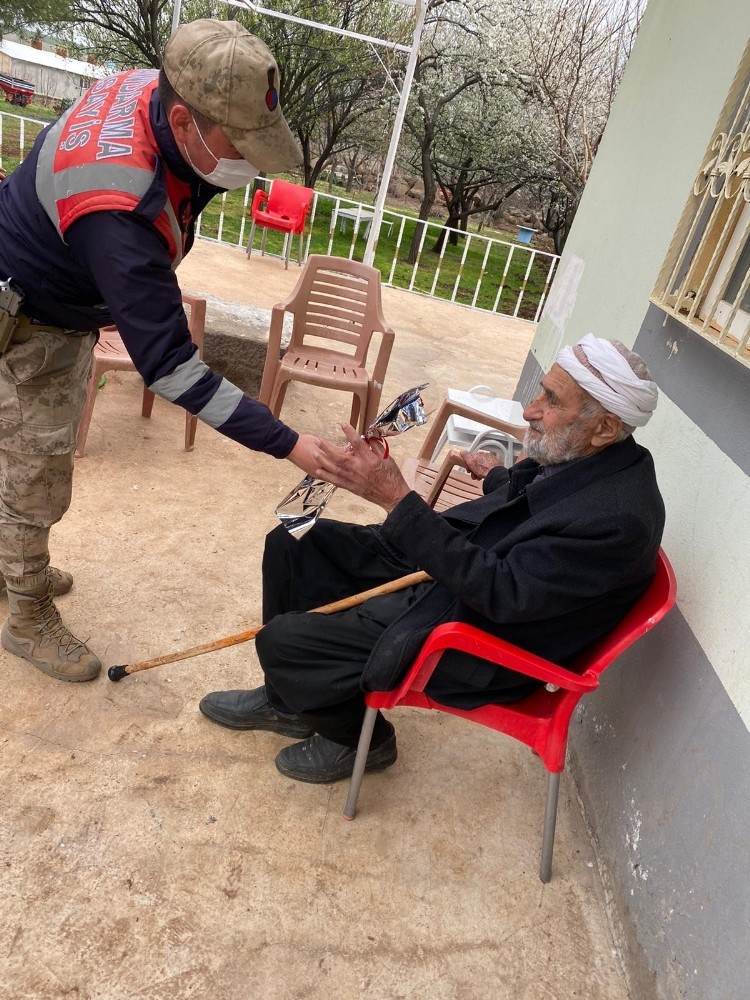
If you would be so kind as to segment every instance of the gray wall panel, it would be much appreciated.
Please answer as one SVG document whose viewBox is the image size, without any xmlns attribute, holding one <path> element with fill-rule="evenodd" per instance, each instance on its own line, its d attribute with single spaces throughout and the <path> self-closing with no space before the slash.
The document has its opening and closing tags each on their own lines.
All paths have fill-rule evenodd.
<svg viewBox="0 0 750 1000">
<path fill-rule="evenodd" d="M 597 841 L 621 923 L 634 936 L 627 959 L 638 998 L 652 995 L 654 971 L 659 979 L 658 997 L 689 997 L 693 1000 L 747 1000 L 750 945 L 750 916 L 747 893 L 736 889 L 750 884 L 750 776 L 742 764 L 750 752 L 750 734 L 680 613 L 675 611 L 603 676 L 601 689 L 583 701 L 571 729 L 572 770 Z"/>
<path fill-rule="evenodd" d="M 671 317 L 667 316 L 656 306 L 650 305 L 633 348 L 646 362 L 655 381 L 671 400 L 746 473 L 750 475 L 750 435 L 747 430 L 750 411 L 750 369 Z"/>
</svg>

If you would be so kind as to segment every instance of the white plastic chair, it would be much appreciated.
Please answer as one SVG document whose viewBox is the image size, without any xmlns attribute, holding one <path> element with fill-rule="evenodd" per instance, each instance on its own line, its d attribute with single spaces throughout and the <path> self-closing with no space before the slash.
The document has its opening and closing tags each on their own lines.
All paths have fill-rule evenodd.
<svg viewBox="0 0 750 1000">
<path fill-rule="evenodd" d="M 455 449 L 475 451 L 480 449 L 490 451 L 502 458 L 505 465 L 511 465 L 520 448 L 519 442 L 500 431 L 489 429 L 487 425 L 458 414 L 452 414 L 448 419 L 431 458 L 432 463 L 446 444 Z M 486 385 L 477 385 L 467 391 L 452 389 L 447 390 L 448 400 L 520 427 L 528 426 L 523 417 L 523 406 L 517 401 L 497 397 L 493 389 Z"/>
<path fill-rule="evenodd" d="M 523 447 L 522 442 L 502 431 L 489 428 L 477 434 L 466 450 L 470 452 L 486 451 L 500 458 L 504 466 L 509 468 L 514 464 Z"/>
</svg>

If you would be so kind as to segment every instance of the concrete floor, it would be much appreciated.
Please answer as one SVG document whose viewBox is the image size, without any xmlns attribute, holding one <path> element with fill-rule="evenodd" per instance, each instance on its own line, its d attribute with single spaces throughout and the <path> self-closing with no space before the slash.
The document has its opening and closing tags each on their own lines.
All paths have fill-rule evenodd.
<svg viewBox="0 0 750 1000">
<path fill-rule="evenodd" d="M 542 887 L 537 871 L 545 776 L 538 758 L 512 741 L 449 717 L 409 710 L 394 712 L 401 756 L 393 769 L 366 777 L 356 822 L 341 821 L 345 783 L 324 788 L 291 782 L 277 773 L 272 760 L 285 741 L 271 734 L 236 733 L 210 724 L 196 708 L 206 690 L 256 685 L 261 676 L 251 643 L 132 676 L 114 686 L 104 675 L 91 685 L 62 685 L 3 652 L 4 694 L 0 717 L 4 803 L 0 818 L 0 996 L 20 1000 L 166 1000 L 210 997 L 219 1000 L 505 1000 L 624 1000 L 628 993 L 608 925 L 593 856 L 569 782 L 563 779 L 553 881 Z M 292 465 L 251 453 L 200 425 L 193 454 L 182 451 L 183 413 L 157 399 L 151 422 L 141 419 L 138 377 L 116 374 L 98 396 L 85 457 L 78 462 L 72 510 L 52 534 L 53 562 L 76 573 L 76 589 L 58 602 L 69 625 L 109 664 L 136 661 L 244 630 L 259 619 L 259 557 L 275 504 L 300 478 Z M 424 379 L 432 383 L 424 398 L 433 410 L 448 387 L 491 382 L 501 395 L 512 392 L 533 332 L 532 327 L 385 289 L 384 312 L 398 333 L 383 400 Z M 299 271 L 202 242 L 179 270 L 184 289 L 269 307 L 291 288 Z M 282 414 L 294 427 L 332 435 L 349 410 L 344 395 L 293 386 Z M 330 515 L 365 522 L 379 519 L 378 509 L 338 492 L 330 504 Z M 422 429 L 394 443 L 396 456 L 416 453 Z"/>
</svg>

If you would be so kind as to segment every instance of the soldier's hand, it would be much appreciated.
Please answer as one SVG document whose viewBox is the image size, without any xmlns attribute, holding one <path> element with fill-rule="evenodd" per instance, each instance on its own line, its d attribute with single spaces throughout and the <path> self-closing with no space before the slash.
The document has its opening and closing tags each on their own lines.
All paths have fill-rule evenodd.
<svg viewBox="0 0 750 1000">
<path fill-rule="evenodd" d="M 301 434 L 295 446 L 286 458 L 307 474 L 315 475 L 315 471 L 320 464 L 322 457 L 321 446 L 322 442 L 319 437 L 308 434 Z"/>
</svg>

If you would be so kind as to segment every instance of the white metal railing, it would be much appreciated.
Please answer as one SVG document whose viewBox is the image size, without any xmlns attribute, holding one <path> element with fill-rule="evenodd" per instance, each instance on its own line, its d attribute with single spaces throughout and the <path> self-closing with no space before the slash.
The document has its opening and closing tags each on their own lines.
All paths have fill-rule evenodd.
<svg viewBox="0 0 750 1000">
<path fill-rule="evenodd" d="M 465 233 L 432 219 L 425 221 L 391 210 L 385 210 L 375 252 L 375 266 L 380 269 L 385 284 L 478 309 L 538 322 L 558 264 L 559 256 L 533 247 L 470 231 Z M 312 252 L 361 260 L 374 211 L 373 206 L 316 190 L 304 244 L 304 260 Z M 197 222 L 196 235 L 230 245 L 245 247 L 250 224 L 251 191 L 248 187 L 243 194 L 236 192 L 223 196 L 211 213 L 207 208 Z M 267 238 L 269 256 L 283 256 L 285 236 L 269 232 Z M 420 229 L 413 261 L 408 261 L 416 228 Z M 429 252 L 442 234 L 442 245 L 437 253 Z M 456 246 L 449 243 L 451 233 L 456 235 Z"/>
<path fill-rule="evenodd" d="M 14 166 L 23 159 L 31 147 L 41 129 L 50 124 L 49 122 L 0 111 L 0 166 Z"/>
<path fill-rule="evenodd" d="M 538 322 L 559 262 L 559 255 L 477 232 L 450 229 L 437 219 L 422 221 L 411 215 L 385 209 L 373 260 L 387 285 L 477 309 Z M 316 190 L 304 244 L 304 260 L 311 252 L 362 260 L 375 208 L 348 198 Z M 196 222 L 196 236 L 243 248 L 248 240 L 252 191 L 249 186 L 243 191 L 227 192 L 210 204 Z M 0 167 L 4 158 L 11 167 L 24 158 L 41 128 L 50 123 L 0 111 Z M 268 254 L 283 256 L 283 236 L 268 232 Z M 443 243 L 438 253 L 430 252 L 442 234 Z M 450 234 L 455 234 L 456 244 L 450 245 Z M 416 240 L 415 253 L 409 253 Z"/>
</svg>

